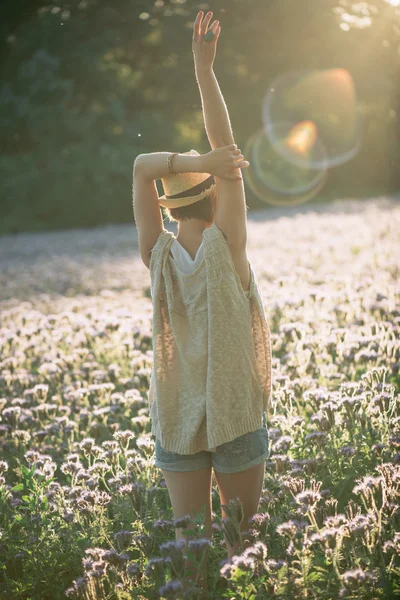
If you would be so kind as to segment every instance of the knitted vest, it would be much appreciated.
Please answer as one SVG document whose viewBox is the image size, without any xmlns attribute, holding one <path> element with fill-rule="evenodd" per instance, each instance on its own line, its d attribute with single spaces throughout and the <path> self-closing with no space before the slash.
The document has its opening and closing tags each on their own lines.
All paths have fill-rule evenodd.
<svg viewBox="0 0 400 600">
<path fill-rule="evenodd" d="M 215 451 L 216 447 L 263 426 L 263 411 L 268 411 L 271 394 L 271 352 L 270 331 L 266 318 L 255 275 L 250 263 L 250 289 L 247 297 L 233 262 L 229 247 L 222 231 L 214 223 L 203 231 L 204 258 L 193 274 L 185 274 L 180 271 L 170 254 L 170 248 L 176 236 L 164 228 L 151 252 L 150 265 L 151 291 L 153 310 L 153 365 L 148 396 L 152 426 L 151 431 L 159 440 L 164 450 L 190 455 L 201 451 Z M 191 276 L 204 281 L 195 298 L 188 294 Z"/>
</svg>

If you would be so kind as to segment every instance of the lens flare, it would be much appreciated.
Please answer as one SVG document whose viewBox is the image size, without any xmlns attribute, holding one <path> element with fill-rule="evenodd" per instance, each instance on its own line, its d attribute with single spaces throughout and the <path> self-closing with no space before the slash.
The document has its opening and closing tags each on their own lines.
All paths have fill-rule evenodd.
<svg viewBox="0 0 400 600">
<path fill-rule="evenodd" d="M 354 82 L 349 72 L 344 69 L 329 69 L 287 73 L 277 78 L 268 89 L 263 106 L 263 121 L 265 133 L 276 152 L 288 161 L 300 167 L 320 169 L 340 165 L 350 160 L 358 152 L 361 141 L 361 116 L 358 108 Z M 281 125 L 286 123 L 286 131 Z M 325 148 L 321 154 L 321 146 Z"/>
<path fill-rule="evenodd" d="M 299 154 L 302 156 L 308 156 L 310 151 L 315 145 L 317 138 L 317 129 L 315 124 L 311 121 L 304 121 L 293 127 L 284 142 L 289 151 Z"/>
<path fill-rule="evenodd" d="M 250 157 L 250 166 L 242 171 L 246 185 L 257 198 L 269 205 L 294 205 L 304 203 L 315 197 L 324 186 L 327 178 L 327 171 L 322 169 L 318 172 L 302 169 L 288 163 L 273 150 L 263 129 L 251 135 L 246 144 L 244 155 Z"/>
<path fill-rule="evenodd" d="M 321 168 L 317 170 L 311 166 L 310 159 L 306 160 L 310 152 L 301 155 L 302 166 L 298 166 L 294 160 L 298 155 L 299 147 L 306 148 L 307 144 L 304 127 L 290 132 L 289 136 L 284 137 L 288 126 L 284 123 L 275 129 L 280 145 L 286 147 L 286 156 L 279 155 L 270 142 L 270 138 L 262 128 L 252 139 L 251 152 L 251 158 L 257 177 L 262 184 L 269 189 L 280 194 L 290 194 L 295 195 L 307 192 L 314 188 L 323 178 L 325 169 Z M 324 147 L 318 142 L 318 153 L 324 158 Z M 288 146 L 293 145 L 295 150 Z"/>
</svg>

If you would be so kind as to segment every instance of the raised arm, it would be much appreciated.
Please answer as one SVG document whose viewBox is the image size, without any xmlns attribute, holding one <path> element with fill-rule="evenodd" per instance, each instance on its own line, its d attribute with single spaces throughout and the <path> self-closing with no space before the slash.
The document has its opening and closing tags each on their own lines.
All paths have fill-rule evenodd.
<svg viewBox="0 0 400 600">
<path fill-rule="evenodd" d="M 219 37 L 220 30 L 219 21 L 214 21 L 212 25 L 208 28 L 210 22 L 212 17 L 212 12 L 207 13 L 206 17 L 202 20 L 203 13 L 200 11 L 197 16 L 194 26 L 192 51 L 193 49 L 195 72 L 199 88 L 202 102 L 204 122 L 207 134 L 210 144 L 213 149 L 224 145 L 229 145 L 235 143 L 227 108 L 216 77 L 213 70 L 213 63 L 215 58 L 217 42 Z M 214 39 L 210 42 L 205 41 L 204 37 L 208 29 L 214 35 Z"/>
<path fill-rule="evenodd" d="M 214 21 L 209 28 L 212 12 L 207 13 L 203 20 L 203 12 L 199 11 L 194 25 L 192 47 L 196 77 L 201 97 L 205 128 L 212 149 L 235 143 L 227 108 L 216 77 L 213 68 L 217 44 L 221 29 L 218 21 Z M 238 251 L 245 249 L 247 243 L 246 206 L 244 187 L 242 177 L 238 180 L 232 181 L 216 178 L 218 197 L 214 222 L 223 232 L 231 249 Z M 248 166 L 239 149 L 237 149 L 237 160 Z M 206 41 L 205 35 L 213 36 L 212 41 Z M 240 174 L 239 167 L 236 171 Z"/>
<path fill-rule="evenodd" d="M 176 154 L 173 158 L 173 168 L 175 173 L 197 172 L 204 173 L 209 173 L 215 176 L 235 180 L 240 177 L 239 169 L 234 167 L 237 153 L 232 145 L 225 145 L 202 155 Z M 141 154 L 136 158 L 134 165 L 134 173 L 149 180 L 161 179 L 169 175 L 167 160 L 170 152 L 155 152 L 157 153 Z M 238 163 L 243 169 L 248 165 L 243 161 Z"/>
<path fill-rule="evenodd" d="M 163 178 L 169 175 L 168 160 L 169 152 L 156 152 L 158 153 L 141 154 L 136 158 L 133 169 L 132 200 L 136 226 L 138 231 L 139 250 L 144 264 L 149 268 L 150 260 L 150 253 L 163 229 L 163 223 L 155 180 Z M 235 149 L 231 146 L 225 146 L 199 156 L 178 154 L 173 157 L 172 168 L 175 173 L 197 172 L 208 173 L 221 178 L 237 178 L 236 160 Z M 242 161 L 241 166 L 247 167 Z"/>
</svg>

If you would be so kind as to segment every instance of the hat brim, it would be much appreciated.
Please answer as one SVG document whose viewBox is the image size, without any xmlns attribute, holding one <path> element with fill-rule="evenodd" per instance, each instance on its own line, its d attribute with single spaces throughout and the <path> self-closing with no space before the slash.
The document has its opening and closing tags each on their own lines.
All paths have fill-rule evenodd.
<svg viewBox="0 0 400 600">
<path fill-rule="evenodd" d="M 174 199 L 167 199 L 165 194 L 159 197 L 159 201 L 160 205 L 166 208 L 178 208 L 191 205 L 203 199 L 208 196 L 216 187 L 215 181 L 210 187 L 204 190 L 196 196 L 189 196 L 184 198 Z"/>
</svg>

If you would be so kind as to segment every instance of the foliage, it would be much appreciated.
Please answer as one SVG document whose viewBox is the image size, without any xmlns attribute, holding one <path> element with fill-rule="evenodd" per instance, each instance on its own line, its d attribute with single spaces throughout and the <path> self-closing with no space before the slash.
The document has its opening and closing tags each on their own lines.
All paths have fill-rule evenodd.
<svg viewBox="0 0 400 600">
<path fill-rule="evenodd" d="M 185 151 L 192 146 L 203 152 L 209 148 L 204 131 L 199 94 L 193 71 L 191 48 L 191 27 L 198 9 L 210 7 L 223 24 L 216 69 L 229 109 L 236 138 L 240 146 L 261 126 L 261 106 L 268 84 L 276 75 L 293 69 L 343 67 L 352 72 L 366 122 L 361 152 L 350 163 L 334 170 L 323 192 L 325 198 L 369 195 L 397 189 L 398 137 L 399 11 L 384 0 L 361 5 L 333 1 L 305 0 L 300 5 L 294 0 L 267 2 L 260 0 L 216 0 L 211 5 L 193 0 L 120 0 L 110 3 L 100 0 L 73 0 L 68 3 L 41 4 L 21 1 L 3 9 L 7 16 L 1 27 L 3 55 L 0 90 L 2 152 L 0 158 L 1 233 L 127 222 L 132 219 L 130 194 L 133 161 L 139 153 L 166 150 Z M 250 208 L 260 202 L 248 191 Z M 363 27 L 365 9 L 372 23 Z"/>
</svg>

